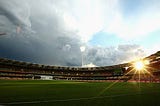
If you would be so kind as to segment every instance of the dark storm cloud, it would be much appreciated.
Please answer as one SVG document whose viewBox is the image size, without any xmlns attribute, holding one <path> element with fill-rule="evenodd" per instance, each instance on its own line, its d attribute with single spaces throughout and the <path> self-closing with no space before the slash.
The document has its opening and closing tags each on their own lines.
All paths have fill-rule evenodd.
<svg viewBox="0 0 160 106">
<path fill-rule="evenodd" d="M 77 66 L 81 65 L 81 53 L 79 48 L 83 45 L 80 38 L 77 34 L 77 30 L 68 30 L 64 21 L 64 16 L 63 16 L 65 9 L 72 10 L 66 5 L 66 1 L 52 0 L 38 0 L 0 0 L 0 32 L 4 32 L 8 34 L 4 36 L 0 36 L 0 57 L 4 57 L 18 60 L 31 62 L 36 63 L 55 65 L 60 65 Z M 109 48 L 87 46 L 85 53 L 84 62 L 87 64 L 91 62 L 99 66 L 110 65 L 120 63 L 129 60 L 129 55 L 139 55 L 143 54 L 143 50 L 140 49 L 138 45 L 120 45 L 118 48 L 114 47 L 107 47 Z M 20 32 L 16 32 L 19 28 Z"/>
<path fill-rule="evenodd" d="M 7 30 L 3 29 L 5 30 L 4 31 L 12 31 L 12 33 L 14 32 L 12 28 L 16 27 L 14 28 L 16 28 L 20 27 L 19 28 L 21 27 L 21 29 L 30 29 L 31 25 L 29 18 L 30 14 L 30 10 L 29 6 L 27 2 L 24 1 L 26 0 L 10 0 L 12 1 L 6 0 L 1 0 L 0 3 L 0 17 L 4 22 L 5 20 L 4 24 L 1 20 L 1 27 L 2 25 L 8 28 Z M 6 25 L 7 23 L 8 25 L 8 26 Z M 3 30 L 1 30 L 0 30 L 2 32 Z"/>
<path fill-rule="evenodd" d="M 0 22 L 1 23 L 1 31 L 5 31 L 9 35 L 1 37 L 0 42 L 0 56 L 3 57 L 20 60 L 32 62 L 45 64 L 64 65 L 72 64 L 73 65 L 79 65 L 80 61 L 78 61 L 80 57 L 78 56 L 80 55 L 79 44 L 80 41 L 76 38 L 72 37 L 69 36 L 72 35 L 77 35 L 73 32 L 68 32 L 64 30 L 63 25 L 63 21 L 56 12 L 55 9 L 50 10 L 50 8 L 47 8 L 50 2 L 50 0 L 49 1 L 45 3 L 44 1 L 40 0 L 38 5 L 36 1 L 28 1 L 28 2 L 20 0 L 13 0 L 12 2 L 8 1 L 0 1 L 0 12 L 1 10 L 0 18 L 5 22 Z M 35 32 L 31 34 L 30 30 L 23 29 L 21 29 L 28 32 L 24 33 L 16 33 L 16 29 L 19 24 L 22 28 L 25 27 L 31 27 L 32 24 L 32 30 Z M 26 14 L 26 12 L 31 14 Z M 31 22 L 31 25 L 28 24 Z M 4 25 L 3 27 L 2 25 L 3 23 Z M 77 53 L 74 52 L 76 51 Z"/>
</svg>

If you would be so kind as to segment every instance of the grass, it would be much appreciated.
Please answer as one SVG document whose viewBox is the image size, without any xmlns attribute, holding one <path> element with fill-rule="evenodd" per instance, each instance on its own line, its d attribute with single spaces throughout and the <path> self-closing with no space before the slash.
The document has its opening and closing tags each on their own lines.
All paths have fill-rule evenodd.
<svg viewBox="0 0 160 106">
<path fill-rule="evenodd" d="M 135 83 L 119 82 L 115 84 L 112 83 L 114 82 L 86 82 L 64 81 L 54 81 L 32 80 L 0 80 L 0 105 L 26 106 L 40 106 L 48 105 L 59 106 L 101 106 L 105 105 L 110 106 L 159 106 L 160 104 L 160 84 L 156 83 Z"/>
</svg>

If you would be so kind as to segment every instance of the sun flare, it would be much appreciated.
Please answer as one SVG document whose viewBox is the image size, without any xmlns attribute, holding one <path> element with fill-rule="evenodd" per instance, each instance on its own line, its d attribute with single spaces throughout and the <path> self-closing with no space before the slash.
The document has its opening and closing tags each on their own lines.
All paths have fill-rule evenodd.
<svg viewBox="0 0 160 106">
<path fill-rule="evenodd" d="M 142 61 L 138 61 L 134 63 L 134 65 L 135 69 L 140 71 L 140 70 L 144 69 L 144 65 L 145 66 L 143 62 Z"/>
</svg>

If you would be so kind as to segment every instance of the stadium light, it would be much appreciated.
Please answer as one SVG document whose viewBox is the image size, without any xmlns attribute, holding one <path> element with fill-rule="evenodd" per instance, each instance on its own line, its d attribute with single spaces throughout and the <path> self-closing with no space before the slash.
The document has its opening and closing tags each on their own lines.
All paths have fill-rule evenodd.
<svg viewBox="0 0 160 106">
<path fill-rule="evenodd" d="M 85 46 L 81 46 L 80 48 L 82 55 L 82 61 L 81 59 L 82 63 L 82 68 L 83 66 L 83 54 L 85 50 Z"/>
<path fill-rule="evenodd" d="M 81 52 L 84 52 L 85 50 L 85 46 L 81 46 L 80 48 Z"/>
</svg>

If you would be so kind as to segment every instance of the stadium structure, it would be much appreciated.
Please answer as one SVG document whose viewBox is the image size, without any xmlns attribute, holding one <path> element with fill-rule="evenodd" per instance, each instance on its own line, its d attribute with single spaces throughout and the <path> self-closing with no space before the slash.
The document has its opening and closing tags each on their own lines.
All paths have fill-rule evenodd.
<svg viewBox="0 0 160 106">
<path fill-rule="evenodd" d="M 134 61 L 127 63 L 109 66 L 93 67 L 71 67 L 57 66 L 53 66 L 37 64 L 19 61 L 2 58 L 0 58 L 0 79 L 32 79 L 39 80 L 37 79 L 48 80 L 69 80 L 88 81 L 119 81 L 123 82 L 130 81 L 152 82 L 160 82 L 160 51 L 158 51 L 158 52 L 140 60 L 141 61 L 146 65 L 140 70 L 134 68 L 135 61 Z"/>
</svg>

